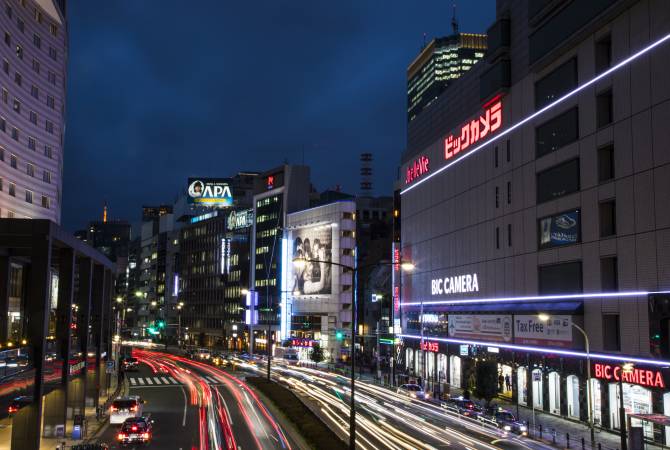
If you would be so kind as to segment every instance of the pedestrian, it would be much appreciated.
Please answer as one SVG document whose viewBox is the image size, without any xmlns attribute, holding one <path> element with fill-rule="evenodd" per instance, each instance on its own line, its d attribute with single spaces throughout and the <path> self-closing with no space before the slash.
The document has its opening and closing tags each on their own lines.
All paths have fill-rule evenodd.
<svg viewBox="0 0 670 450">
<path fill-rule="evenodd" d="M 500 373 L 498 379 L 498 387 L 499 392 L 501 392 L 503 391 L 504 383 L 504 378 L 502 374 L 503 373 Z"/>
<path fill-rule="evenodd" d="M 508 373 L 506 376 L 505 374 L 505 379 L 506 391 L 511 391 L 512 386 L 511 385 L 511 379 Z"/>
</svg>

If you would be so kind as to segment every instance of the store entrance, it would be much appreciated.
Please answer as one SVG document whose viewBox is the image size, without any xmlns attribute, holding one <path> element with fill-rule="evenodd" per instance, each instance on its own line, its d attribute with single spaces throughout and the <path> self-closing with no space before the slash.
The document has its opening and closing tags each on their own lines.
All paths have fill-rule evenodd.
<svg viewBox="0 0 670 450">
<path fill-rule="evenodd" d="M 651 390 L 645 388 L 641 386 L 623 383 L 623 393 L 624 407 L 626 414 L 649 414 L 652 410 L 652 399 Z M 609 383 L 609 398 L 611 421 L 611 425 L 613 429 L 620 429 L 619 407 L 620 401 L 618 383 Z M 636 427 L 643 427 L 645 437 L 653 440 L 653 424 L 645 421 L 644 423 L 638 419 L 633 418 L 631 421 L 631 426 Z"/>
</svg>

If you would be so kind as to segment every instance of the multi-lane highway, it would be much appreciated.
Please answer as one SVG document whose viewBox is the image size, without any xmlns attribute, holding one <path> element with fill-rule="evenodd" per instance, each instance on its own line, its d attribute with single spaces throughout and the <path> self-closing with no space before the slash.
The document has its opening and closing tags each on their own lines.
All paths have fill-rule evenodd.
<svg viewBox="0 0 670 450">
<path fill-rule="evenodd" d="M 152 442 L 148 448 L 192 450 L 229 449 L 290 449 L 296 447 L 267 409 L 243 380 L 210 365 L 177 356 L 142 350 L 135 350 L 134 355 L 141 362 L 137 371 L 127 373 L 131 395 L 139 395 L 144 401 L 144 415 L 154 420 Z M 118 431 L 118 425 L 110 425 L 99 441 L 109 443 L 111 448 L 119 448 L 116 438 Z"/>
</svg>

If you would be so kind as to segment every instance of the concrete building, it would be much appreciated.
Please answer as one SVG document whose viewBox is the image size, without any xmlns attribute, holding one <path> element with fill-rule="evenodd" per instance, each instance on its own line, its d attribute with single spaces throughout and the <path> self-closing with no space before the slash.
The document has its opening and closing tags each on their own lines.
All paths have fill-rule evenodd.
<svg viewBox="0 0 670 450">
<path fill-rule="evenodd" d="M 0 115 L 0 217 L 47 219 L 59 224 L 61 208 L 63 149 L 65 125 L 66 72 L 68 53 L 67 25 L 64 8 L 65 2 L 55 2 L 51 0 L 31 0 L 27 1 L 9 0 L 3 5 L 0 23 L 4 37 L 4 45 L 0 46 L 0 55 L 2 59 Z"/>
<path fill-rule="evenodd" d="M 403 360 L 409 374 L 422 377 L 432 389 L 469 388 L 476 358 L 495 358 L 506 381 L 501 393 L 518 403 L 577 420 L 587 421 L 591 404 L 596 425 L 615 430 L 619 429 L 617 378 L 621 378 L 621 362 L 635 362 L 634 372 L 624 377 L 623 397 L 627 412 L 670 414 L 670 393 L 665 382 L 670 358 L 669 318 L 670 256 L 670 137 L 666 124 L 670 119 L 670 85 L 666 82 L 670 49 L 670 4 L 658 0 L 590 2 L 498 0 L 495 23 L 488 30 L 488 56 L 446 89 L 421 115 L 409 123 L 407 148 L 402 157 L 402 258 L 416 263 L 415 273 L 401 277 Z M 574 325 L 584 328 L 590 342 L 593 375 L 588 385 L 584 338 Z M 667 431 L 648 424 L 643 429 L 647 439 L 668 441 Z M 548 323 L 540 322 L 539 313 L 551 316 Z"/>
</svg>

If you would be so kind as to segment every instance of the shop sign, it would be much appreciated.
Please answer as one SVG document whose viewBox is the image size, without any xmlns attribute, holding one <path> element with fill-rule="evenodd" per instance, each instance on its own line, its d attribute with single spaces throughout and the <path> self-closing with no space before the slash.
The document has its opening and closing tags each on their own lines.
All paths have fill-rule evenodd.
<svg viewBox="0 0 670 450">
<path fill-rule="evenodd" d="M 400 279 L 401 275 L 400 270 L 400 252 L 399 243 L 394 242 L 392 245 L 392 259 L 394 264 L 393 267 L 392 276 L 394 315 L 398 314 L 400 307 Z"/>
<path fill-rule="evenodd" d="M 75 363 L 70 362 L 68 366 L 68 375 L 72 376 L 78 374 L 84 369 L 86 365 L 86 360 L 82 360 Z"/>
<path fill-rule="evenodd" d="M 410 163 L 406 171 L 406 179 L 405 181 L 406 185 L 411 183 L 425 174 L 429 172 L 429 158 L 425 156 L 420 156 L 412 163 Z"/>
<path fill-rule="evenodd" d="M 556 347 L 571 347 L 572 341 L 572 320 L 570 315 L 561 315 L 551 316 L 548 322 L 540 321 L 537 315 L 514 315 L 514 339 L 515 343 L 531 345 L 550 345 Z"/>
<path fill-rule="evenodd" d="M 296 338 L 292 338 L 290 341 L 290 346 L 293 347 L 300 347 L 309 348 L 313 347 L 316 341 L 308 339 Z"/>
<path fill-rule="evenodd" d="M 448 315 L 448 324 L 449 336 L 455 338 L 476 339 L 501 342 L 510 342 L 512 339 L 512 331 L 513 327 L 512 316 L 508 315 Z"/>
<path fill-rule="evenodd" d="M 655 370 L 641 369 L 636 367 L 629 371 L 623 371 L 621 365 L 617 365 L 598 363 L 594 363 L 594 377 L 610 381 L 621 381 L 625 383 L 634 384 L 654 388 L 665 389 L 665 381 L 662 372 Z"/>
<path fill-rule="evenodd" d="M 243 228 L 247 228 L 253 225 L 253 210 L 244 210 L 242 211 L 232 211 L 229 215 L 227 219 L 227 230 L 235 230 Z"/>
<path fill-rule="evenodd" d="M 460 356 L 468 356 L 469 354 L 469 345 L 465 344 L 461 345 L 460 344 L 459 352 Z"/>
<path fill-rule="evenodd" d="M 460 133 L 457 131 L 455 135 L 451 133 L 444 141 L 444 152 L 445 160 L 449 160 L 460 153 L 465 151 L 476 143 L 497 131 L 502 126 L 502 101 L 500 99 L 485 107 L 485 110 L 480 117 L 466 123 L 460 128 Z"/>
<path fill-rule="evenodd" d="M 476 273 L 472 274 L 468 274 L 441 278 L 431 280 L 431 295 L 446 295 L 462 293 L 477 292 L 479 291 L 478 278 Z"/>
<path fill-rule="evenodd" d="M 434 341 L 425 341 L 421 343 L 421 350 L 431 352 L 437 353 L 439 350 L 439 343 Z"/>
<path fill-rule="evenodd" d="M 540 228 L 539 245 L 540 248 L 549 248 L 558 246 L 574 244 L 580 241 L 580 211 L 576 210 L 540 219 L 539 224 Z"/>
</svg>

